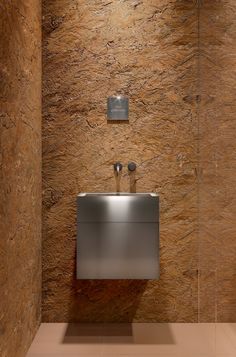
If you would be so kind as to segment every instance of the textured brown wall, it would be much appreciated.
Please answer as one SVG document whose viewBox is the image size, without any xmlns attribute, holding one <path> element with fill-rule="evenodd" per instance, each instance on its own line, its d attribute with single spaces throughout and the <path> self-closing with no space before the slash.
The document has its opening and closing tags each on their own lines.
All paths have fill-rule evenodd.
<svg viewBox="0 0 236 357">
<path fill-rule="evenodd" d="M 204 0 L 202 4 L 199 23 L 200 37 L 199 89 L 202 97 L 199 110 L 200 149 L 199 214 L 200 230 L 199 253 L 199 263 L 201 271 L 200 282 L 200 321 L 236 322 L 236 316 L 236 188 L 236 162 L 235 158 L 236 150 L 236 100 L 236 23 L 235 19 L 236 13 L 236 2 L 232 0 L 220 0 L 216 1 Z"/>
<path fill-rule="evenodd" d="M 43 214 L 44 218 L 43 261 L 43 321 L 198 321 L 198 270 L 197 219 L 197 110 L 197 25 L 198 13 L 195 1 L 150 0 L 146 1 L 96 1 L 51 1 L 46 0 L 43 5 L 44 21 L 43 77 L 44 81 L 43 92 L 44 103 L 43 108 L 43 183 L 44 191 Z M 161 200 L 161 281 L 75 281 L 76 210 L 76 195 L 80 192 L 108 192 L 116 189 L 112 166 L 117 159 L 126 165 L 130 159 L 138 164 L 136 179 L 137 192 L 158 192 Z M 106 120 L 106 97 L 117 92 L 127 94 L 130 98 L 130 123 L 109 124 Z M 121 184 L 121 191 L 130 191 L 129 176 L 124 168 Z"/>
<path fill-rule="evenodd" d="M 41 131 L 41 53 L 40 45 L 41 35 L 40 25 L 41 19 L 40 1 L 32 0 L 17 0 L 13 1 L 1 1 L 0 6 L 0 136 L 0 294 L 0 357 L 20 357 L 24 355 L 36 331 L 40 321 L 41 287 Z"/>
</svg>

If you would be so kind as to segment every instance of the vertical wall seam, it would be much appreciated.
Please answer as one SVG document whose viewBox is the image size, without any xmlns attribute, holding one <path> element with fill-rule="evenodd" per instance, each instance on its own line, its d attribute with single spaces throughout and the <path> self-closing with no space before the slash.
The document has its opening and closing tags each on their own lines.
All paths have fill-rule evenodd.
<svg viewBox="0 0 236 357">
<path fill-rule="evenodd" d="M 200 322 L 200 310 L 201 306 L 200 291 L 201 286 L 200 281 L 201 276 L 200 267 L 200 143 L 199 145 L 200 137 L 200 104 L 201 100 L 200 93 L 200 12 L 201 0 L 197 0 L 197 74 L 197 78 L 196 82 L 197 86 L 197 98 L 200 98 L 200 100 L 197 100 L 197 156 L 197 230 L 198 252 L 198 322 Z"/>
</svg>

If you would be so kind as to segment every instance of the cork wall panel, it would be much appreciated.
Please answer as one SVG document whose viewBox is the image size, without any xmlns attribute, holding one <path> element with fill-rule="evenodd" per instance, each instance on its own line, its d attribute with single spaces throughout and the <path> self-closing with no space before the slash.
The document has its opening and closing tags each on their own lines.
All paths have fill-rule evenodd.
<svg viewBox="0 0 236 357">
<path fill-rule="evenodd" d="M 128 0 L 56 1 L 48 0 L 43 3 L 43 204 L 43 321 L 160 321 L 197 322 L 198 304 L 197 282 L 198 278 L 197 205 L 197 99 L 197 74 L 198 14 L 196 1 L 146 1 Z M 135 178 L 128 176 L 127 167 L 123 170 L 120 187 L 121 191 L 156 192 L 161 196 L 161 281 L 77 281 L 75 277 L 76 221 L 76 195 L 81 192 L 115 192 L 116 186 L 112 165 L 118 160 L 126 165 L 131 160 L 137 163 L 138 167 Z M 115 93 L 127 94 L 130 99 L 130 115 L 128 123 L 108 123 L 106 119 L 106 98 Z"/>
<path fill-rule="evenodd" d="M 23 1 L 3 1 L 0 5 L 0 36 L 1 40 L 0 63 L 0 195 L 0 353 L 1 357 L 20 357 L 25 355 L 40 322 L 41 288 L 41 45 L 41 16 L 40 1 L 33 0 Z"/>
<path fill-rule="evenodd" d="M 200 240 L 200 267 L 202 274 L 208 276 L 208 290 L 204 285 L 205 281 L 200 280 L 201 303 L 203 314 L 200 314 L 200 321 L 216 321 L 221 322 L 236 321 L 236 305 L 235 292 L 236 265 L 235 261 L 236 253 L 236 180 L 235 175 L 236 167 L 235 160 L 236 144 L 235 140 L 236 128 L 236 122 L 235 118 L 236 106 L 235 102 L 236 94 L 236 25 L 235 21 L 236 9 L 236 3 L 232 0 L 223 1 L 219 0 L 214 2 L 205 0 L 201 5 L 199 22 L 200 34 L 200 75 L 199 82 L 201 94 L 201 101 L 199 110 L 200 144 L 200 158 L 201 175 L 199 188 L 200 196 L 199 204 Z M 215 306 L 207 311 L 206 306 Z"/>
</svg>

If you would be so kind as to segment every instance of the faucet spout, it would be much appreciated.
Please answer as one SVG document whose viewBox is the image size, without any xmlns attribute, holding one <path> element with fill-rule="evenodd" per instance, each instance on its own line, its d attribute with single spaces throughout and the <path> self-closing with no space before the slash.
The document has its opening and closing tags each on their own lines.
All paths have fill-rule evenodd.
<svg viewBox="0 0 236 357">
<path fill-rule="evenodd" d="M 116 172 L 117 176 L 118 176 L 121 171 L 123 166 L 122 165 L 120 162 L 116 162 L 114 165 L 114 171 Z"/>
</svg>

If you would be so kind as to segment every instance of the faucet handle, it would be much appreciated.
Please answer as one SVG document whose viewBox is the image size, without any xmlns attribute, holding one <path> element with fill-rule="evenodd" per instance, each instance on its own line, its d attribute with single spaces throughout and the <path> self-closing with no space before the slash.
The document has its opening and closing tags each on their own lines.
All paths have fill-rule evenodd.
<svg viewBox="0 0 236 357">
<path fill-rule="evenodd" d="M 132 172 L 133 171 L 135 171 L 137 166 L 134 162 L 130 162 L 128 165 L 128 170 Z"/>
<path fill-rule="evenodd" d="M 123 165 L 119 162 L 116 162 L 114 165 L 114 169 L 117 174 L 119 174 L 119 173 L 122 169 Z"/>
</svg>

